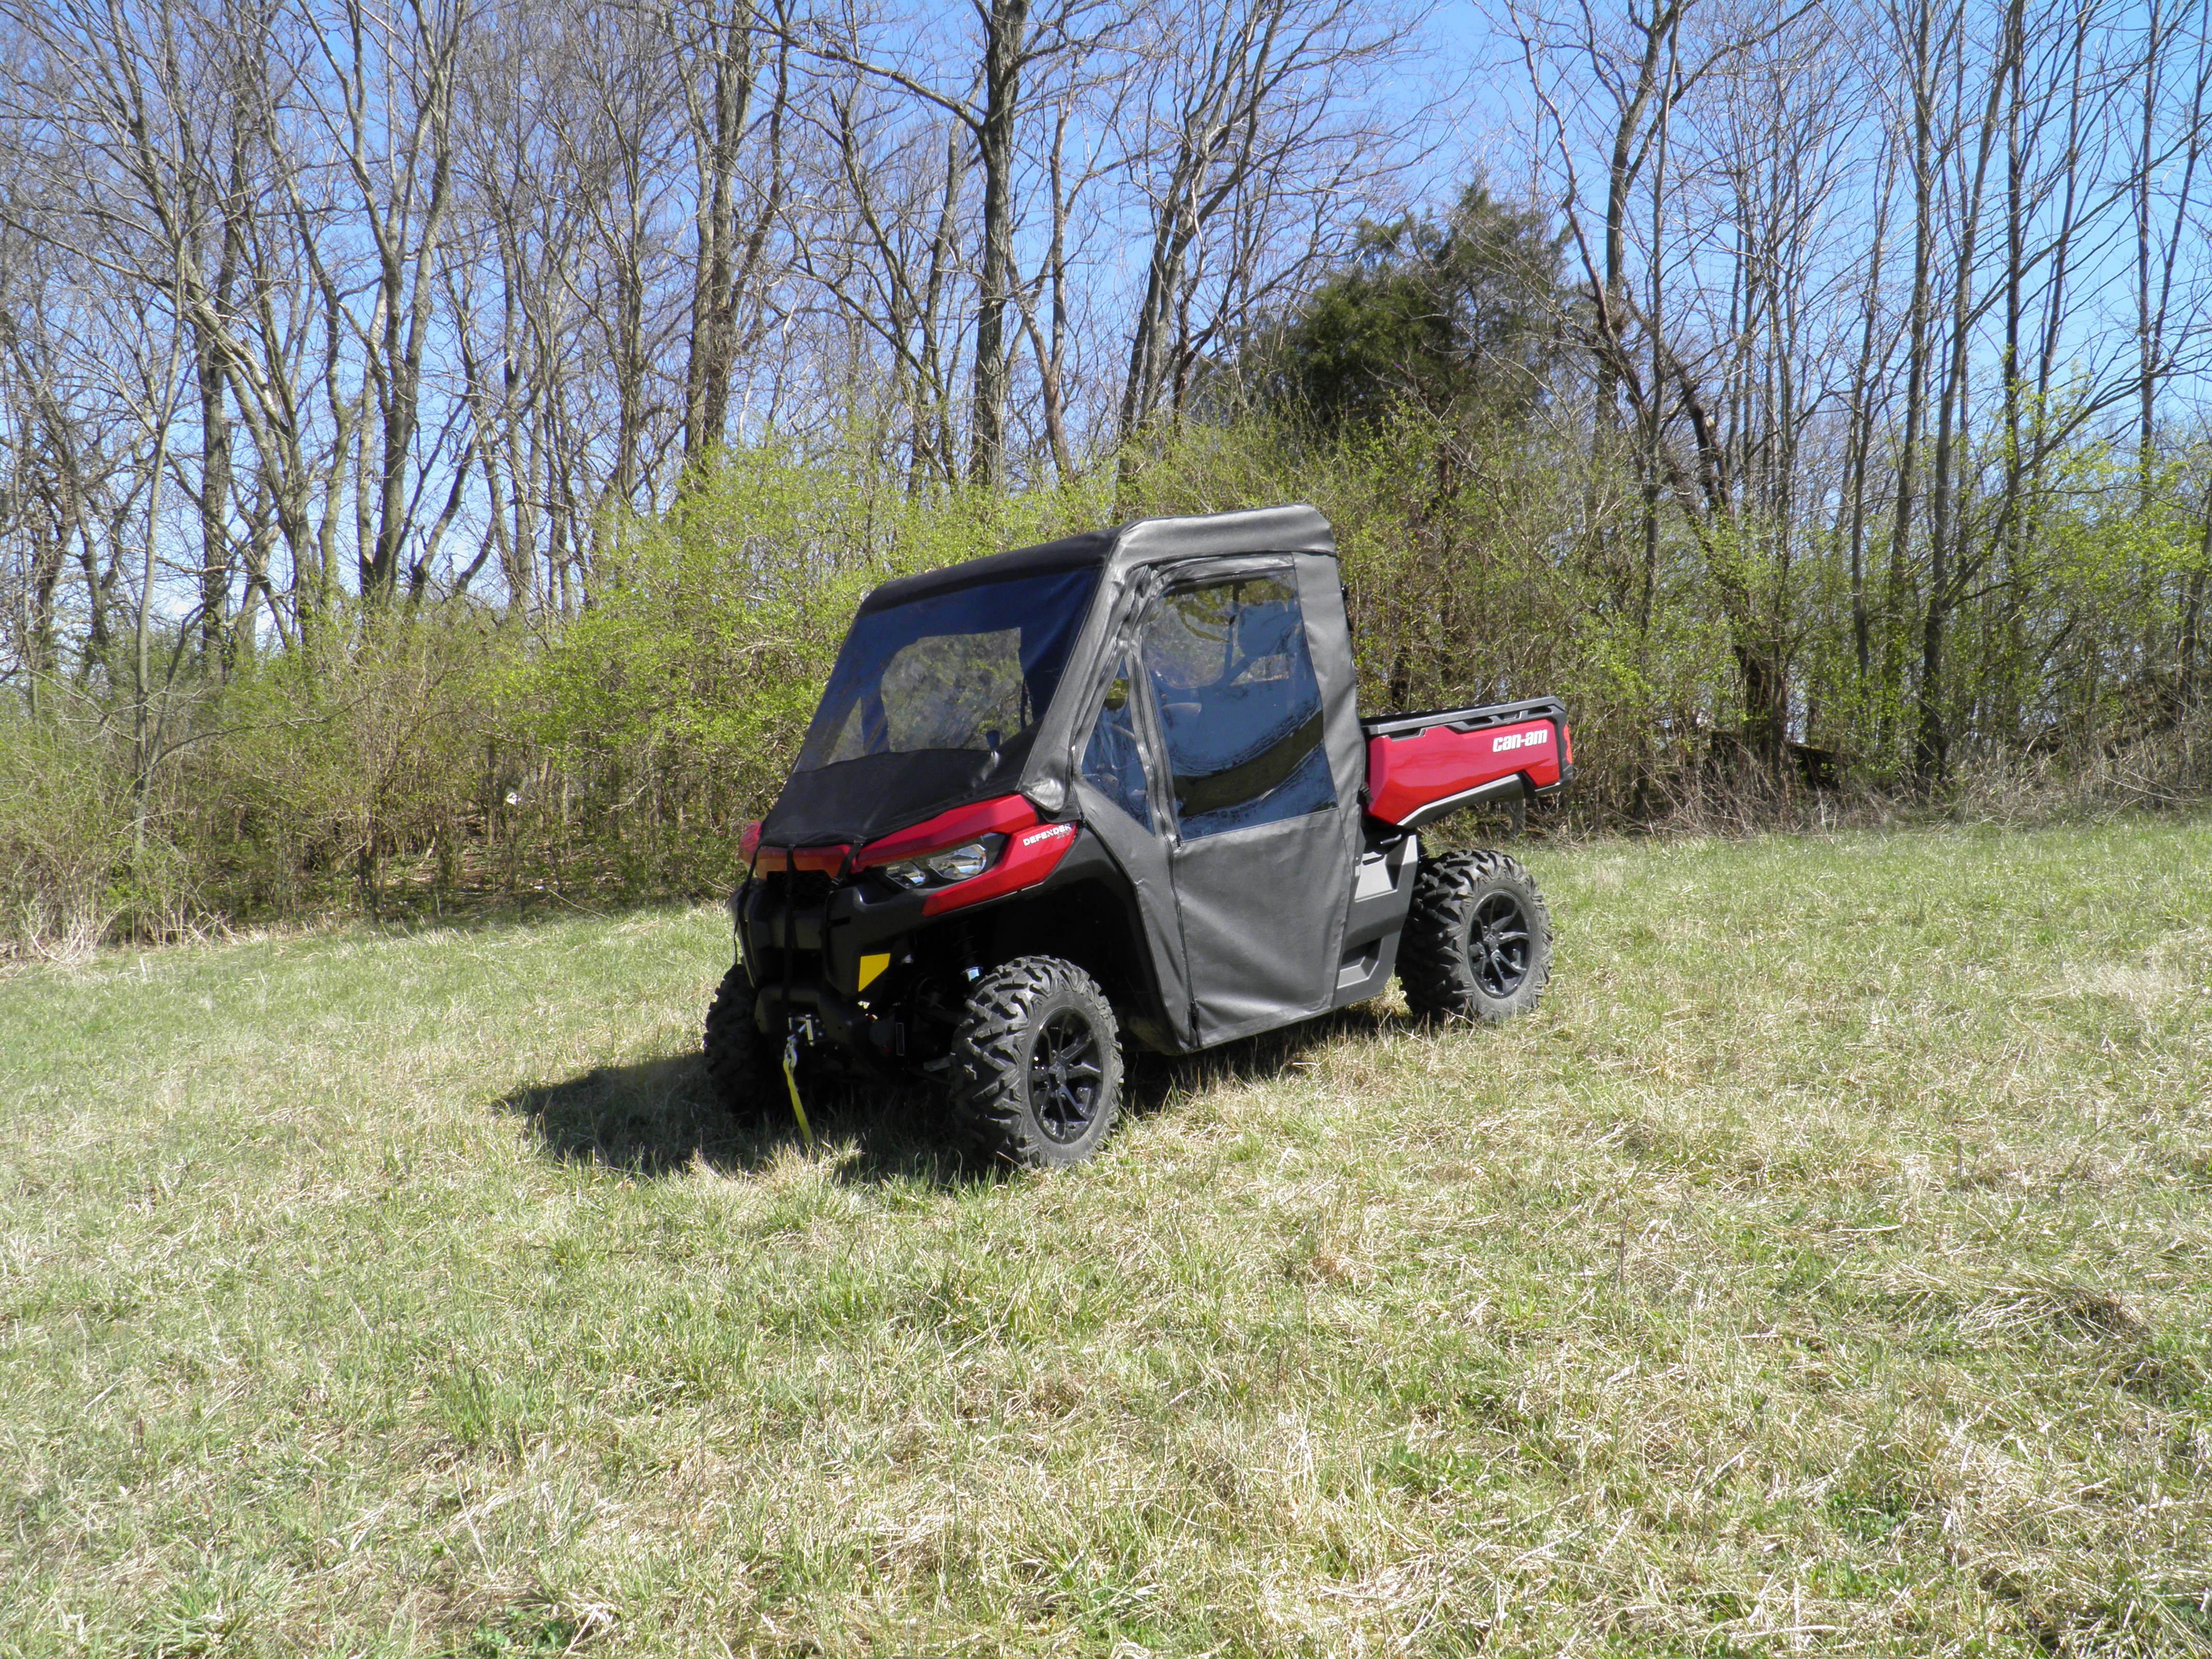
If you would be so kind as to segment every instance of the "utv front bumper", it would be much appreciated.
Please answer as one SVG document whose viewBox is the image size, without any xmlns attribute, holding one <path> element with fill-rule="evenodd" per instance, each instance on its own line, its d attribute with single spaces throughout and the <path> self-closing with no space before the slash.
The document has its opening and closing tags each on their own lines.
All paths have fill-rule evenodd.
<svg viewBox="0 0 2212 1659">
<path fill-rule="evenodd" d="M 762 845 L 751 831 L 745 849 L 753 872 L 730 900 L 740 949 L 757 991 L 754 1018 L 765 1036 L 778 1036 L 796 1021 L 811 1019 L 816 1037 L 861 1060 L 893 1060 L 907 1054 L 909 1020 L 920 982 L 974 957 L 967 940 L 969 913 L 1048 883 L 1084 836 L 1075 823 L 1040 824 L 1030 804 L 1016 796 L 957 809 L 863 847 L 784 848 Z M 893 878 L 892 871 L 948 848 L 979 840 L 994 848 L 991 862 L 975 876 L 915 888 Z"/>
</svg>

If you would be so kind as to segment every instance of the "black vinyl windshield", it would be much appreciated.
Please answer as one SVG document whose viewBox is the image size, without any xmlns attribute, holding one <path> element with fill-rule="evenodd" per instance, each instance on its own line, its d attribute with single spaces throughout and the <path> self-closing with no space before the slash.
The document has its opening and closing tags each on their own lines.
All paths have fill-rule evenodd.
<svg viewBox="0 0 2212 1659">
<path fill-rule="evenodd" d="M 1044 713 L 1056 692 L 1098 577 L 1095 567 L 977 583 L 873 609 L 864 608 L 846 638 L 787 785 L 763 830 L 772 845 L 865 840 L 968 799 L 1015 787 Z"/>
</svg>

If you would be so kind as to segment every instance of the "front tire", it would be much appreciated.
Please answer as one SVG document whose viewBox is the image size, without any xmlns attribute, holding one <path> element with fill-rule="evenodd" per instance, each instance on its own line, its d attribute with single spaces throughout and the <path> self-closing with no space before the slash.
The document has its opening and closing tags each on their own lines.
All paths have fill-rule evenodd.
<svg viewBox="0 0 2212 1659">
<path fill-rule="evenodd" d="M 755 1018 L 757 991 L 745 963 L 738 962 L 726 973 L 706 1017 L 702 1048 L 710 1088 L 717 1100 L 736 1116 L 749 1120 L 763 1117 L 784 1097 L 778 1056 L 771 1053 L 771 1043 L 759 1033 Z"/>
<path fill-rule="evenodd" d="M 1089 975 L 1068 962 L 1048 957 L 1024 957 L 984 974 L 970 988 L 952 1043 L 951 1108 L 968 1133 L 988 1154 L 1035 1169 L 1064 1167 L 1085 1161 L 1104 1141 L 1119 1111 L 1121 1072 L 1118 1025 L 1107 999 Z"/>
<path fill-rule="evenodd" d="M 1550 976 L 1551 932 L 1547 909 L 1533 878 L 1514 859 L 1496 851 L 1446 853 L 1421 861 L 1401 944 L 1398 972 L 1409 1006 L 1419 1016 L 1433 1018 L 1462 1018 L 1495 1023 L 1534 1011 Z"/>
</svg>

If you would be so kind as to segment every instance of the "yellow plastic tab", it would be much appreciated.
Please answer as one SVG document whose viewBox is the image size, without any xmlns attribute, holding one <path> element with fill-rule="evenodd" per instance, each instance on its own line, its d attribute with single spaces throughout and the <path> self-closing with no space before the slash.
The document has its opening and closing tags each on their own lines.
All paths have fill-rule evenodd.
<svg viewBox="0 0 2212 1659">
<path fill-rule="evenodd" d="M 872 981 L 887 969 L 891 959 L 889 953 L 863 955 L 860 960 L 856 990 L 865 990 Z"/>
</svg>

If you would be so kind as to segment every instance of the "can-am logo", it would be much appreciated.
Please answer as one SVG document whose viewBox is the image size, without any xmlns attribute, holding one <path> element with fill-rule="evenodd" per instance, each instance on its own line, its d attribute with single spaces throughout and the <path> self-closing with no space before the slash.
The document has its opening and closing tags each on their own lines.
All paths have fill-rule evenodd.
<svg viewBox="0 0 2212 1659">
<path fill-rule="evenodd" d="M 1023 835 L 1019 839 L 1019 844 L 1024 848 L 1073 834 L 1074 827 L 1067 823 L 1045 827 Z"/>
<path fill-rule="evenodd" d="M 1530 731 L 1501 735 L 1492 741 L 1492 752 L 1497 753 L 1547 744 L 1552 735 L 1548 727 L 1540 727 Z"/>
</svg>

